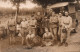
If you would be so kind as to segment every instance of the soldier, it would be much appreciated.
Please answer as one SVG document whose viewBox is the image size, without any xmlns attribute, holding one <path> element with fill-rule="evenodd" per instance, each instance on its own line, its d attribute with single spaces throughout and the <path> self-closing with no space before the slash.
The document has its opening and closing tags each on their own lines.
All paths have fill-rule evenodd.
<svg viewBox="0 0 80 52">
<path fill-rule="evenodd" d="M 3 38 L 4 31 L 3 27 L 4 28 L 2 24 L 1 25 L 1 20 L 0 22 L 0 40 L 4 39 Z"/>
<path fill-rule="evenodd" d="M 41 42 L 42 44 L 41 38 L 33 33 L 32 32 L 31 30 L 30 30 L 28 35 L 26 37 L 27 49 L 31 49 L 32 47 L 42 45 Z"/>
<path fill-rule="evenodd" d="M 42 26 L 43 32 L 45 32 L 45 28 L 48 28 L 49 30 L 49 18 L 48 20 L 47 16 L 43 16 L 45 17 L 42 19 Z"/>
<path fill-rule="evenodd" d="M 52 9 L 47 9 L 47 16 L 49 19 L 52 14 Z"/>
<path fill-rule="evenodd" d="M 25 17 L 21 23 L 21 29 L 20 33 L 21 31 L 22 41 L 23 46 L 25 41 L 26 36 L 28 33 L 28 21 L 26 21 Z"/>
<path fill-rule="evenodd" d="M 36 31 L 37 21 L 34 16 L 30 17 L 33 19 L 30 19 L 29 25 L 32 30 L 32 33 L 36 34 Z"/>
<path fill-rule="evenodd" d="M 57 40 L 57 31 L 58 23 L 58 19 L 55 13 L 53 12 L 51 17 L 50 18 L 49 22 L 50 24 L 50 33 L 51 31 L 54 35 L 55 39 L 56 42 Z"/>
<path fill-rule="evenodd" d="M 72 24 L 72 19 L 68 14 L 68 12 L 65 12 L 65 16 L 61 18 L 61 26 L 62 24 L 61 31 L 61 44 L 63 44 L 64 42 L 65 46 L 68 46 L 68 40 L 69 42 L 70 35 Z"/>
<path fill-rule="evenodd" d="M 46 27 L 45 29 L 45 33 L 43 35 L 43 42 L 44 40 L 43 44 L 47 46 L 53 45 L 54 41 L 54 37 L 52 33 L 51 32 L 50 33 Z"/>
<path fill-rule="evenodd" d="M 42 25 L 42 17 L 40 12 L 38 12 L 37 15 L 37 33 L 41 38 L 43 34 Z"/>
<path fill-rule="evenodd" d="M 27 34 L 26 38 L 27 48 L 32 48 L 32 47 L 34 44 L 33 40 L 35 37 L 35 33 L 34 35 L 30 29 L 28 36 Z"/>
<path fill-rule="evenodd" d="M 11 18 L 8 22 L 8 26 L 10 38 L 10 43 L 11 45 L 13 40 L 15 43 L 15 37 L 16 25 L 15 19 L 12 17 Z"/>
<path fill-rule="evenodd" d="M 63 17 L 61 12 L 60 14 L 59 12 L 58 20 L 59 24 L 58 22 L 58 38 L 60 42 L 61 32 L 61 25 L 62 27 L 61 22 L 61 18 Z"/>
</svg>

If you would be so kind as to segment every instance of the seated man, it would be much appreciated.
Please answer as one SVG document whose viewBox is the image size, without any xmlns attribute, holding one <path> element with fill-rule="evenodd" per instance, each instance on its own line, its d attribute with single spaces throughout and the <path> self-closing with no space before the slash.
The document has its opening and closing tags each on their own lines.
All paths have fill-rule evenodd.
<svg viewBox="0 0 80 52">
<path fill-rule="evenodd" d="M 33 39 L 35 38 L 35 34 L 32 33 L 32 31 L 29 31 L 29 33 L 26 37 L 27 48 L 32 48 L 32 47 L 34 44 Z"/>
<path fill-rule="evenodd" d="M 54 37 L 52 33 L 47 30 L 49 29 L 45 28 L 45 33 L 43 35 L 43 43 L 45 46 L 49 46 L 53 45 L 54 41 Z"/>
<path fill-rule="evenodd" d="M 28 35 L 26 37 L 27 48 L 30 49 L 35 46 L 43 45 L 42 44 L 42 39 L 38 36 L 31 32 L 33 31 L 30 30 Z"/>
</svg>

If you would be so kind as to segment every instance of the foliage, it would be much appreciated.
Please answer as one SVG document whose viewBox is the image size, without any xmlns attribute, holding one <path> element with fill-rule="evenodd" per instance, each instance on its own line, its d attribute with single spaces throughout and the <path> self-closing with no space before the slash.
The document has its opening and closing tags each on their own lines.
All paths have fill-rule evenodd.
<svg viewBox="0 0 80 52">
<path fill-rule="evenodd" d="M 34 2 L 39 4 L 43 6 L 44 7 L 46 7 L 48 5 L 54 4 L 58 2 L 71 2 L 76 0 L 33 0 Z"/>
</svg>

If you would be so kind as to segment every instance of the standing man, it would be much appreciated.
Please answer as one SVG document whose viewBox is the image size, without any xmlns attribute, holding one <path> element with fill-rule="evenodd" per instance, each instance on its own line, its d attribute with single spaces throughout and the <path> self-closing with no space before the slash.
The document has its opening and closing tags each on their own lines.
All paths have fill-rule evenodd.
<svg viewBox="0 0 80 52">
<path fill-rule="evenodd" d="M 26 38 L 27 33 L 28 35 L 28 21 L 26 21 L 25 17 L 21 23 L 21 34 L 22 38 L 22 42 L 23 46 Z"/>
<path fill-rule="evenodd" d="M 15 43 L 15 37 L 16 25 L 15 19 L 12 17 L 11 18 L 8 22 L 8 26 L 10 38 L 10 43 L 11 45 L 13 40 Z"/>
<path fill-rule="evenodd" d="M 51 31 L 54 35 L 55 41 L 57 41 L 57 31 L 58 23 L 58 19 L 55 13 L 53 12 L 52 11 L 52 16 L 51 16 L 49 21 L 50 25 L 50 33 Z"/>
<path fill-rule="evenodd" d="M 30 24 L 29 24 L 31 28 L 33 34 L 37 34 L 36 33 L 37 21 L 34 16 L 31 16 L 32 19 L 30 19 Z"/>
<path fill-rule="evenodd" d="M 43 16 L 45 17 L 42 19 L 42 26 L 43 32 L 45 32 L 45 28 L 48 28 L 49 31 L 49 18 L 48 20 L 47 16 Z"/>
<path fill-rule="evenodd" d="M 61 22 L 61 18 L 63 17 L 61 12 L 60 14 L 59 12 L 58 21 L 58 38 L 60 42 L 61 32 L 61 25 L 62 27 Z"/>
<path fill-rule="evenodd" d="M 70 35 L 72 24 L 72 19 L 68 14 L 68 12 L 65 12 L 65 16 L 61 18 L 61 23 L 62 27 L 61 34 L 61 44 L 63 44 L 64 42 L 65 46 L 68 46 L 68 42 L 70 37 Z"/>
<path fill-rule="evenodd" d="M 42 17 L 40 12 L 37 12 L 37 33 L 41 38 L 43 34 L 42 25 Z"/>
</svg>

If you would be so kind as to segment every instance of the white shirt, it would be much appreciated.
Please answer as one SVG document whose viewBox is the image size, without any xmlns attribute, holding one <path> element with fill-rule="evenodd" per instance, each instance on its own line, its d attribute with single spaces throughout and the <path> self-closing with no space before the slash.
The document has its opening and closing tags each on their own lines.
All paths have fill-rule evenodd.
<svg viewBox="0 0 80 52">
<path fill-rule="evenodd" d="M 64 26 L 66 28 L 70 28 L 72 25 L 72 19 L 69 15 L 68 17 L 65 16 L 61 18 L 61 22 L 62 26 Z M 70 25 L 66 25 L 66 23 L 68 24 Z"/>
<path fill-rule="evenodd" d="M 43 36 L 43 38 L 54 38 L 53 34 L 50 32 L 46 33 L 44 33 Z"/>
<path fill-rule="evenodd" d="M 38 20 L 30 20 L 29 24 L 32 25 L 36 25 L 37 21 Z"/>
<path fill-rule="evenodd" d="M 17 30 L 21 30 L 21 26 L 17 24 Z"/>
<path fill-rule="evenodd" d="M 28 25 L 28 21 L 22 21 L 21 23 L 21 27 L 27 27 Z"/>
<path fill-rule="evenodd" d="M 8 25 L 15 25 L 15 19 L 11 19 L 8 21 Z"/>
<path fill-rule="evenodd" d="M 30 35 L 29 33 L 26 37 L 27 40 L 28 38 L 31 39 L 35 37 L 35 35 L 33 34 Z"/>
</svg>

